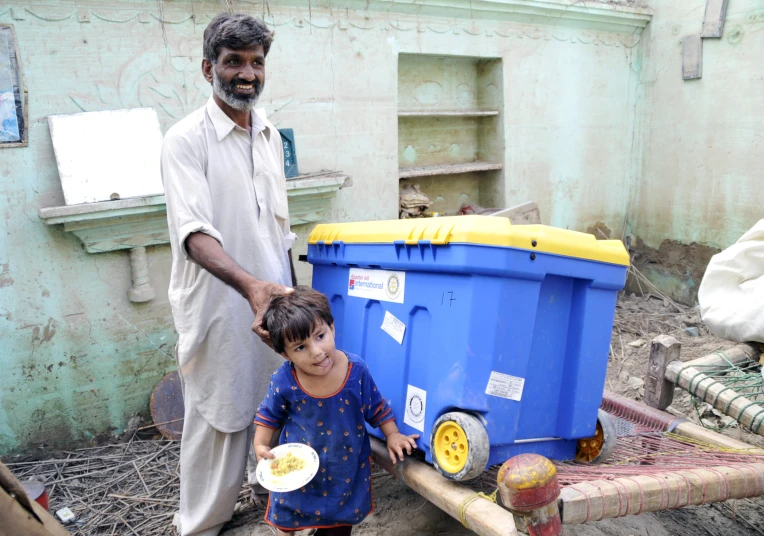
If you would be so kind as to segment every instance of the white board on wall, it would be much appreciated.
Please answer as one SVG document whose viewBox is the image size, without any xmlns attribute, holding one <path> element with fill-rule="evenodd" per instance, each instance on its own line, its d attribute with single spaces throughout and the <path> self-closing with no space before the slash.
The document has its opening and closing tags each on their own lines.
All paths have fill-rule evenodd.
<svg viewBox="0 0 764 536">
<path fill-rule="evenodd" d="M 49 126 L 66 205 L 88 203 L 145 196 L 160 195 L 164 194 L 160 172 L 160 159 L 162 136 L 156 111 L 151 107 L 49 116 Z"/>
</svg>

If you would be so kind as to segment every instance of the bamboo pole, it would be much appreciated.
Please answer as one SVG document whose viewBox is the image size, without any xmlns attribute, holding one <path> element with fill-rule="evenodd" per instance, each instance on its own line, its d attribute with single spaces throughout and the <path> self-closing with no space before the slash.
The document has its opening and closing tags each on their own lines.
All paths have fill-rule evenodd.
<svg viewBox="0 0 764 536">
<path fill-rule="evenodd" d="M 752 345 L 746 344 L 741 344 L 723 352 L 729 362 L 733 364 L 738 364 L 747 361 L 758 361 L 758 354 L 756 350 Z M 727 366 L 728 364 L 722 356 L 716 353 L 683 363 L 686 366 Z M 667 374 L 667 379 L 671 379 Z"/>
<path fill-rule="evenodd" d="M 371 438 L 372 450 L 375 462 L 420 495 L 451 516 L 458 520 L 460 505 L 473 497 L 477 494 L 467 488 L 445 478 L 428 465 L 408 458 L 404 462 L 393 465 L 384 444 L 376 439 Z M 478 498 L 467 505 L 464 510 L 468 528 L 481 536 L 519 536 L 512 514 L 498 505 L 486 499 Z"/>
<path fill-rule="evenodd" d="M 752 454 L 764 454 L 764 449 L 758 448 L 744 442 L 712 431 L 690 422 L 686 422 L 679 424 L 675 429 L 673 433 L 721 447 L 748 451 Z"/>
<path fill-rule="evenodd" d="M 643 475 L 605 480 L 591 481 L 563 488 L 560 499 L 562 504 L 561 512 L 563 524 L 576 524 L 605 519 L 694 505 L 698 505 L 757 496 L 764 493 L 764 463 L 753 463 L 736 467 L 719 466 L 678 471 L 653 475 Z"/>
</svg>

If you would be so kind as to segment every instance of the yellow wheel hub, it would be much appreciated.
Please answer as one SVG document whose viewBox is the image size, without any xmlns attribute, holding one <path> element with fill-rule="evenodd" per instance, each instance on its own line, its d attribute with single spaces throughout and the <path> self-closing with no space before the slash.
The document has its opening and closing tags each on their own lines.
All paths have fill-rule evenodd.
<svg viewBox="0 0 764 536">
<path fill-rule="evenodd" d="M 598 420 L 594 437 L 581 439 L 577 443 L 576 461 L 585 462 L 591 462 L 601 453 L 604 445 L 604 434 L 603 429 L 599 421 Z"/>
<path fill-rule="evenodd" d="M 434 456 L 438 464 L 442 470 L 449 473 L 456 474 L 464 468 L 467 462 L 469 451 L 469 446 L 466 435 L 462 427 L 454 421 L 446 421 L 441 424 L 436 431 L 434 445 Z"/>
</svg>

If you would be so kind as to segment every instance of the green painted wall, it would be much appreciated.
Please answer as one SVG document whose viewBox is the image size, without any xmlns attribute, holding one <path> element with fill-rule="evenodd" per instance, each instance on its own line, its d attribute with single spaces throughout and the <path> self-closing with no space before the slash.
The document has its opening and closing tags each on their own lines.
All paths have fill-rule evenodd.
<svg viewBox="0 0 764 536">
<path fill-rule="evenodd" d="M 698 32 L 704 16 L 705 0 L 687 0 L 682 2 L 654 2 L 655 18 L 644 34 L 646 60 L 642 78 L 650 105 L 646 110 L 644 137 L 644 175 L 635 206 L 635 231 L 649 245 L 656 248 L 665 238 L 723 248 L 734 242 L 761 217 L 764 194 L 762 187 L 762 160 L 764 149 L 764 72 L 761 65 L 764 52 L 764 3 L 759 0 L 738 0 L 730 1 L 723 38 L 703 40 L 703 72 L 700 80 L 683 81 L 681 77 L 681 36 Z"/>
<path fill-rule="evenodd" d="M 651 2 L 655 17 L 642 35 L 644 62 L 639 82 L 645 98 L 640 118 L 641 168 L 629 212 L 633 234 L 644 242 L 637 256 L 640 267 L 664 292 L 686 303 L 694 304 L 707 262 L 715 252 L 732 244 L 763 215 L 764 194 L 761 166 L 764 149 L 764 77 L 762 69 L 764 50 L 764 3 L 759 0 L 735 0 L 730 2 L 722 39 L 703 39 L 702 79 L 685 81 L 681 77 L 681 36 L 699 33 L 704 17 L 706 0 L 684 0 L 680 2 Z"/>
<path fill-rule="evenodd" d="M 149 264 L 157 298 L 144 305 L 131 304 L 125 295 L 130 283 L 127 253 L 86 254 L 77 239 L 57 227 L 46 227 L 38 216 L 38 208 L 64 203 L 46 121 L 47 115 L 143 106 L 156 107 L 164 129 L 203 103 L 210 91 L 199 72 L 202 32 L 211 15 L 221 8 L 216 1 L 15 1 L 0 3 L 0 22 L 15 25 L 29 94 L 30 140 L 28 148 L 0 149 L 0 455 L 43 443 L 60 444 L 122 429 L 136 411 L 146 416 L 149 394 L 158 379 L 175 365 L 171 353 L 176 339 L 166 295 L 170 258 L 168 246 L 149 248 Z M 396 218 L 398 201 L 397 80 L 399 53 L 444 54 L 497 58 L 503 64 L 504 110 L 503 184 L 494 194 L 506 204 L 538 200 L 545 223 L 582 230 L 600 220 L 619 234 L 640 164 L 634 156 L 640 49 L 638 28 L 590 18 L 550 18 L 508 10 L 509 2 L 448 4 L 373 1 L 369 2 L 299 5 L 270 2 L 268 8 L 277 37 L 267 64 L 268 78 L 262 103 L 278 126 L 295 128 L 301 172 L 337 169 L 351 174 L 354 186 L 341 190 L 332 203 L 330 220 L 343 221 Z M 297 253 L 303 252 L 309 228 L 301 227 Z M 262 14 L 262 5 L 240 2 L 240 8 Z M 301 281 L 309 281 L 309 266 L 298 266 Z"/>
</svg>

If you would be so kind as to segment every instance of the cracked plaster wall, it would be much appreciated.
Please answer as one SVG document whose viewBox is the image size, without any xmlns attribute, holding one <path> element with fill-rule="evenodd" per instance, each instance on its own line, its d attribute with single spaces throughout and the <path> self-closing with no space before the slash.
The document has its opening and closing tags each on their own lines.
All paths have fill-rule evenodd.
<svg viewBox="0 0 764 536">
<path fill-rule="evenodd" d="M 205 102 L 210 90 L 199 73 L 202 33 L 219 2 L 94 1 L 37 1 L 0 4 L 0 22 L 15 25 L 29 94 L 30 147 L 0 151 L 0 455 L 41 444 L 60 444 L 122 429 L 132 413 L 146 414 L 150 391 L 164 373 L 173 369 L 172 351 L 176 338 L 166 294 L 171 259 L 168 246 L 148 248 L 149 265 L 157 297 L 147 304 L 129 304 L 125 293 L 130 284 L 127 253 L 87 254 L 74 236 L 43 224 L 36 215 L 39 208 L 63 203 L 46 117 L 51 114 L 143 106 L 155 106 L 164 129 Z M 507 204 L 533 199 L 540 203 L 544 223 L 581 230 L 598 221 L 621 233 L 635 165 L 632 153 L 640 36 L 596 29 L 491 20 L 394 13 L 371 9 L 346 9 L 314 3 L 308 8 L 270 2 L 267 20 L 276 28 L 277 38 L 268 61 L 268 81 L 261 101 L 277 126 L 294 128 L 301 172 L 337 169 L 351 174 L 354 184 L 334 198 L 329 218 L 337 222 L 397 217 L 397 55 L 401 53 L 450 54 L 501 58 L 504 65 L 505 188 L 500 194 Z M 309 228 L 301 227 L 296 253 L 303 253 Z M 262 14 L 263 5 L 238 1 L 239 8 Z M 308 266 L 298 266 L 301 280 L 309 281 Z"/>
<path fill-rule="evenodd" d="M 681 36 L 699 32 L 704 16 L 706 0 L 684 0 L 680 2 L 653 1 L 654 18 L 643 33 L 644 64 L 640 84 L 645 103 L 641 111 L 641 168 L 635 171 L 637 182 L 629 212 L 632 233 L 638 238 L 636 263 L 654 283 L 674 298 L 693 305 L 697 297 L 697 289 L 710 256 L 733 243 L 763 216 L 762 159 L 764 155 L 764 72 L 761 65 L 764 54 L 764 4 L 759 0 L 735 0 L 730 2 L 722 39 L 703 39 L 702 79 L 683 81 L 681 74 Z"/>
</svg>

